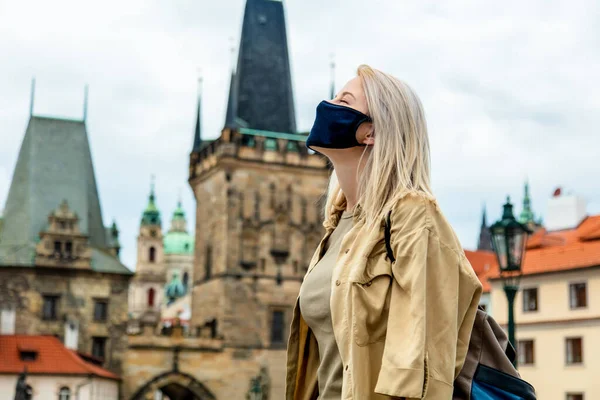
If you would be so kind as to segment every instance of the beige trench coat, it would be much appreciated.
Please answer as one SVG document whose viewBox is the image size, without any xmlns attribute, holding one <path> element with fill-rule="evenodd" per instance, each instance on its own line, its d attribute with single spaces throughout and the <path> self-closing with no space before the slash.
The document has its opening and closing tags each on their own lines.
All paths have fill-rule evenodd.
<svg viewBox="0 0 600 400">
<path fill-rule="evenodd" d="M 393 209 L 391 215 L 391 243 L 396 261 L 392 263 L 387 257 L 384 235 L 384 224 L 375 232 L 365 232 L 358 222 L 344 238 L 332 276 L 331 310 L 332 322 L 343 365 L 342 399 L 369 400 L 404 398 L 409 399 L 450 400 L 453 392 L 453 382 L 463 365 L 481 292 L 481 285 L 468 261 L 454 232 L 434 201 L 419 195 L 410 195 L 403 198 Z M 315 400 L 318 396 L 317 373 L 319 358 L 316 340 L 303 319 L 297 302 L 294 310 L 288 345 L 287 361 L 286 400 Z M 333 230 L 329 230 L 325 235 L 310 264 L 307 274 L 311 272 L 321 257 L 324 244 Z"/>
</svg>

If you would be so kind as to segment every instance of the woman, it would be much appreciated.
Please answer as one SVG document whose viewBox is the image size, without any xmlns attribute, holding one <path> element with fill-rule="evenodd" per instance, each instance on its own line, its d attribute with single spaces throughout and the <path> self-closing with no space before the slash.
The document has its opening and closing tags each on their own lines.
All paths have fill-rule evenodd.
<svg viewBox="0 0 600 400">
<path fill-rule="evenodd" d="M 452 398 L 453 382 L 463 365 L 482 287 L 468 262 L 456 236 L 439 209 L 430 189 L 429 146 L 424 112 L 417 96 L 406 84 L 387 74 L 363 65 L 335 98 L 318 106 L 315 123 L 307 141 L 308 147 L 328 157 L 334 167 L 325 208 L 325 235 L 310 264 L 295 308 L 288 347 L 286 395 L 287 400 L 392 399 L 415 399 L 448 400 Z M 389 225 L 391 258 L 389 258 L 385 235 L 386 220 Z"/>
</svg>

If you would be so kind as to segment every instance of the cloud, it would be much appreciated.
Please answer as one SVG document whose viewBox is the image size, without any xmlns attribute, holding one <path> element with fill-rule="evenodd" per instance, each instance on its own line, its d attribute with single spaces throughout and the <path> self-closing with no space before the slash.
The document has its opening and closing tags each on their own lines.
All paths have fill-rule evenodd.
<svg viewBox="0 0 600 400">
<path fill-rule="evenodd" d="M 545 201 L 559 184 L 588 198 L 591 212 L 600 212 L 600 188 L 593 183 L 600 170 L 597 160 L 600 95 L 596 89 L 600 82 L 600 4 L 591 0 L 579 2 L 547 1 L 484 3 L 471 0 L 405 2 L 373 0 L 368 3 L 357 0 L 289 0 L 285 2 L 298 124 L 299 130 L 310 130 L 316 104 L 329 94 L 329 54 L 335 52 L 337 89 L 353 76 L 358 65 L 367 62 L 408 82 L 419 93 L 427 113 L 432 151 L 434 189 L 446 213 L 466 247 L 475 246 L 482 202 L 487 203 L 491 219 L 499 216 L 506 193 L 519 203 L 524 179 L 530 179 L 535 212 L 545 212 Z M 37 76 L 36 113 L 81 118 L 84 84 L 90 84 L 88 129 L 106 225 L 115 217 L 121 228 L 124 261 L 131 267 L 135 265 L 137 225 L 147 199 L 151 174 L 157 175 L 157 202 L 167 222 L 181 192 L 189 223 L 193 227 L 195 202 L 187 182 L 187 166 L 195 117 L 197 69 L 201 67 L 204 78 L 203 105 L 203 131 L 206 138 L 216 138 L 223 126 L 232 60 L 231 43 L 238 44 L 244 0 L 209 2 L 178 0 L 173 2 L 109 0 L 93 4 L 67 0 L 49 2 L 0 2 L 0 49 L 4 62 L 0 64 L 0 202 L 4 202 L 28 117 L 30 77 Z"/>
</svg>

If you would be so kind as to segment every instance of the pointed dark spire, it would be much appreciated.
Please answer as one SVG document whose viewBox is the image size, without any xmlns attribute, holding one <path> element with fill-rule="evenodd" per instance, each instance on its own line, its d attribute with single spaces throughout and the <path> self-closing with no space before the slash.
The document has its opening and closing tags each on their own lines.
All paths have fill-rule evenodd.
<svg viewBox="0 0 600 400">
<path fill-rule="evenodd" d="M 487 227 L 487 212 L 485 202 L 482 207 L 482 222 L 481 227 Z"/>
<path fill-rule="evenodd" d="M 482 220 L 480 229 L 480 233 L 478 241 L 477 250 L 493 251 L 491 237 L 491 233 L 490 229 L 487 224 L 487 213 L 485 204 L 484 202 L 482 209 Z"/>
<path fill-rule="evenodd" d="M 335 88 L 335 69 L 336 67 L 334 55 L 332 52 L 331 57 L 331 61 L 330 65 L 331 71 L 331 79 L 330 94 L 329 99 L 334 99 L 336 95 Z"/>
<path fill-rule="evenodd" d="M 83 117 L 83 121 L 86 122 L 87 118 L 88 99 L 88 95 L 89 87 L 86 83 L 84 90 L 84 100 Z"/>
<path fill-rule="evenodd" d="M 193 148 L 193 152 L 199 151 L 202 144 L 201 127 L 201 121 L 202 123 L 201 114 L 201 109 L 202 87 L 203 80 L 202 76 L 199 76 L 198 81 L 197 98 L 198 96 L 197 103 L 197 109 L 196 122 L 194 136 Z"/>
<path fill-rule="evenodd" d="M 31 88 L 30 107 L 30 117 L 34 116 L 33 115 L 34 106 L 35 88 L 35 82 L 36 84 L 35 77 L 33 79 L 32 77 Z"/>
<path fill-rule="evenodd" d="M 523 208 L 519 218 L 519 222 L 523 224 L 531 224 L 535 225 L 535 216 L 532 209 L 531 204 L 530 192 L 529 187 L 529 182 L 527 179 L 524 186 Z"/>
<path fill-rule="evenodd" d="M 231 82 L 226 126 L 231 127 L 245 126 L 254 129 L 278 132 L 296 132 L 296 126 L 294 105 L 283 2 L 270 0 L 247 0 L 238 55 L 237 67 Z"/>
</svg>

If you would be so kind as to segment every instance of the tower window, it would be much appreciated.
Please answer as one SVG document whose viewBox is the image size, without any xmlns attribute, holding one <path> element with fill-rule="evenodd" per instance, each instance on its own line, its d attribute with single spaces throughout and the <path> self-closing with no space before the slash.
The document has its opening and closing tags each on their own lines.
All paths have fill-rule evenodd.
<svg viewBox="0 0 600 400">
<path fill-rule="evenodd" d="M 108 301 L 104 299 L 100 300 L 95 300 L 94 309 L 94 321 L 99 322 L 104 322 L 107 320 L 108 314 Z"/>
<path fill-rule="evenodd" d="M 59 296 L 53 295 L 43 295 L 42 316 L 43 320 L 56 320 L 58 316 L 58 306 Z"/>
<path fill-rule="evenodd" d="M 212 275 L 212 247 L 209 245 L 206 250 L 205 259 L 205 275 L 206 279 L 210 279 Z"/>
<path fill-rule="evenodd" d="M 62 245 L 60 241 L 55 241 L 54 244 L 54 252 L 59 254 L 62 253 Z"/>
<path fill-rule="evenodd" d="M 68 257 L 72 256 L 73 252 L 73 243 L 69 241 L 68 240 L 65 244 L 65 252 Z"/>
<path fill-rule="evenodd" d="M 271 329 L 271 345 L 282 345 L 285 343 L 284 336 L 284 311 L 280 310 L 275 310 L 272 312 Z"/>
<path fill-rule="evenodd" d="M 156 260 L 156 251 L 155 247 L 150 247 L 149 252 L 149 257 L 148 255 L 149 261 L 149 262 L 154 263 Z"/>
<path fill-rule="evenodd" d="M 105 337 L 93 337 L 92 340 L 92 355 L 97 358 L 102 359 L 106 358 L 105 357 L 105 351 L 107 338 Z"/>
<path fill-rule="evenodd" d="M 150 288 L 147 292 L 147 303 L 148 307 L 154 307 L 155 301 L 155 292 L 154 288 Z"/>
<path fill-rule="evenodd" d="M 187 289 L 189 278 L 189 273 L 186 271 L 185 273 L 184 271 L 182 283 L 186 288 Z"/>
</svg>

